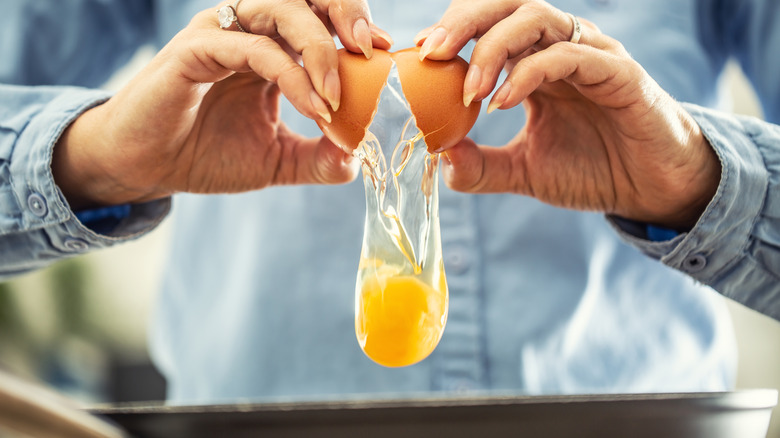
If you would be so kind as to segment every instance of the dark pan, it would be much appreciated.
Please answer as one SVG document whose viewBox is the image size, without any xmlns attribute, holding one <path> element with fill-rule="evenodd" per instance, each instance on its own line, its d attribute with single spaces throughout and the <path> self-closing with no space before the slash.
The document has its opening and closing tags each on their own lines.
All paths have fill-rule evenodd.
<svg viewBox="0 0 780 438">
<path fill-rule="evenodd" d="M 708 393 L 544 396 L 525 396 L 336 401 L 293 403 L 269 403 L 191 406 L 148 406 L 140 405 L 107 407 L 91 410 L 96 414 L 109 419 L 139 438 L 266 437 L 368 437 L 376 438 L 440 437 L 600 437 L 761 438 L 765 438 L 773 407 L 777 404 L 778 394 L 776 390 L 745 390 L 736 392 Z"/>
</svg>

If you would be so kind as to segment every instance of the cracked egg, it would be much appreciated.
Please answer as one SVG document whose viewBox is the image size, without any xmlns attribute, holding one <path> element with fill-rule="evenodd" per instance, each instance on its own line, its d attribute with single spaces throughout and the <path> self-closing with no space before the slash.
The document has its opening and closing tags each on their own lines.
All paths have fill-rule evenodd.
<svg viewBox="0 0 780 438">
<path fill-rule="evenodd" d="M 423 134 L 428 150 L 432 152 L 453 146 L 465 137 L 475 122 L 480 110 L 481 102 L 472 102 L 467 108 L 463 103 L 463 85 L 469 64 L 460 57 L 447 61 L 420 60 L 418 46 L 392 53 L 375 48 L 371 59 L 367 59 L 361 54 L 355 54 L 343 49 L 339 50 L 339 72 L 341 83 L 341 103 L 338 111 L 331 111 L 332 122 L 318 121 L 319 126 L 329 139 L 346 151 L 355 150 L 363 139 L 376 111 L 382 89 L 395 61 L 404 95 L 416 120 L 416 125 Z"/>
</svg>

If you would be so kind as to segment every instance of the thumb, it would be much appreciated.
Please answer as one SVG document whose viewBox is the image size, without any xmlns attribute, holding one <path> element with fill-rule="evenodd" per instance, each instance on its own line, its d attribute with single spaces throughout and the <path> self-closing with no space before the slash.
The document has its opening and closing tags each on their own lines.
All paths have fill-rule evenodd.
<svg viewBox="0 0 780 438">
<path fill-rule="evenodd" d="M 477 145 L 471 138 L 466 138 L 459 143 L 442 154 L 442 175 L 447 186 L 456 191 L 472 193 L 500 193 L 505 192 L 525 194 L 525 172 L 521 172 L 520 160 L 516 154 L 514 148 L 508 146 L 496 147 Z"/>
<path fill-rule="evenodd" d="M 346 153 L 324 136 L 318 139 L 308 139 L 301 141 L 296 147 L 295 156 L 296 169 L 293 184 L 342 184 L 350 182 L 355 179 L 359 172 L 359 160 Z"/>
</svg>

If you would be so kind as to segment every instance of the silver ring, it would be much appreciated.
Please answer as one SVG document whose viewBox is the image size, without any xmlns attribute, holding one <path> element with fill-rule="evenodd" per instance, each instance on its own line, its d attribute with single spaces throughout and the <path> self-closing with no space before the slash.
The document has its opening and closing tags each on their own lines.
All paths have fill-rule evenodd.
<svg viewBox="0 0 780 438">
<path fill-rule="evenodd" d="M 221 29 L 227 29 L 231 27 L 234 22 L 238 30 L 242 32 L 247 32 L 240 24 L 238 20 L 237 13 L 237 8 L 239 4 L 242 0 L 237 0 L 233 5 L 226 5 L 222 7 L 217 10 L 218 16 L 219 25 Z"/>
<path fill-rule="evenodd" d="M 577 17 L 570 13 L 567 13 L 571 20 L 572 21 L 573 29 L 571 37 L 569 41 L 575 44 L 579 43 L 582 35 L 582 27 L 580 22 Z"/>
</svg>

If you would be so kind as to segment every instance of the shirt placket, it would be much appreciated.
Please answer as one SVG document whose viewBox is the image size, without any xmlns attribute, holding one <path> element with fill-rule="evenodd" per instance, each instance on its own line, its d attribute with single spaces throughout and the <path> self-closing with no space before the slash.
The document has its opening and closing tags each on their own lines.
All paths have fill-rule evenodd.
<svg viewBox="0 0 780 438">
<path fill-rule="evenodd" d="M 486 388 L 488 384 L 486 380 L 484 337 L 484 305 L 480 283 L 481 268 L 479 254 L 476 207 L 476 200 L 471 196 L 453 192 L 442 186 L 440 198 L 440 217 L 442 229 L 442 245 L 445 268 L 449 290 L 449 312 L 447 324 L 441 341 L 434 354 L 433 361 L 433 389 L 438 391 L 455 392 L 465 392 Z"/>
</svg>

